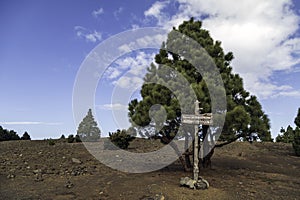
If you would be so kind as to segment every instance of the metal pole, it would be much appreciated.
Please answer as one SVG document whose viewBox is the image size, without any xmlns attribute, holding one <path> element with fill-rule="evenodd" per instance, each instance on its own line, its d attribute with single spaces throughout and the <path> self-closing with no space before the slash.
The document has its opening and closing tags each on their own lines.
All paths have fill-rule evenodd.
<svg viewBox="0 0 300 200">
<path fill-rule="evenodd" d="M 199 169 L 198 165 L 199 161 L 198 152 L 199 145 L 198 138 L 198 129 L 199 125 L 198 124 L 194 126 L 195 130 L 194 141 L 194 167 L 193 171 L 194 175 L 194 180 L 197 181 L 198 181 L 199 173 Z M 196 100 L 195 105 L 195 115 L 199 115 L 199 102 L 200 101 Z"/>
</svg>

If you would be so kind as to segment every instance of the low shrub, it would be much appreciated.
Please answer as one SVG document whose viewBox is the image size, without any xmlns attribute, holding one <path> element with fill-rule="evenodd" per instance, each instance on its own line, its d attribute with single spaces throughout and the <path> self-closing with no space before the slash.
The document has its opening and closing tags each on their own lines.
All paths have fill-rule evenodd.
<svg viewBox="0 0 300 200">
<path fill-rule="evenodd" d="M 76 135 L 75 138 L 73 134 L 72 134 L 68 136 L 67 141 L 69 143 L 75 143 L 73 142 L 79 143 L 77 142 L 82 142 L 82 141 L 79 135 Z"/>
<path fill-rule="evenodd" d="M 76 135 L 75 138 L 75 142 L 82 142 L 82 141 L 79 135 Z"/>
<path fill-rule="evenodd" d="M 48 141 L 48 144 L 51 146 L 55 145 L 55 141 L 54 140 L 50 138 Z"/>
<path fill-rule="evenodd" d="M 74 139 L 74 135 L 72 134 L 68 136 L 67 141 L 69 143 L 73 143 L 75 138 Z"/>
<path fill-rule="evenodd" d="M 122 149 L 127 149 L 130 143 L 130 141 L 132 141 L 135 137 L 132 136 L 126 133 L 126 130 L 122 130 L 122 131 L 118 129 L 117 132 L 109 133 L 109 138 L 112 143 Z"/>
</svg>

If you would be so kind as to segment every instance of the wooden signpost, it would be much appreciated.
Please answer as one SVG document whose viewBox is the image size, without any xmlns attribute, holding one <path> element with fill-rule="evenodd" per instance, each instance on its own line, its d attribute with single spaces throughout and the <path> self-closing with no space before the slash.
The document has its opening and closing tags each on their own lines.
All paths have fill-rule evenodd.
<svg viewBox="0 0 300 200">
<path fill-rule="evenodd" d="M 188 114 L 182 114 L 182 123 L 189 124 L 194 124 L 211 125 L 212 123 L 212 115 L 211 113 L 207 113 L 205 114 L 194 115 Z"/>
<path fill-rule="evenodd" d="M 198 153 L 199 143 L 198 129 L 200 124 L 205 125 L 212 125 L 213 121 L 212 120 L 212 113 L 208 113 L 202 114 L 199 113 L 199 102 L 200 101 L 196 100 L 195 105 L 195 113 L 194 115 L 188 114 L 182 114 L 182 123 L 189 124 L 193 124 L 194 126 L 195 131 L 194 136 L 194 162 L 193 171 L 194 179 L 197 183 L 199 176 L 199 169 L 198 165 L 199 161 L 199 157 Z"/>
</svg>

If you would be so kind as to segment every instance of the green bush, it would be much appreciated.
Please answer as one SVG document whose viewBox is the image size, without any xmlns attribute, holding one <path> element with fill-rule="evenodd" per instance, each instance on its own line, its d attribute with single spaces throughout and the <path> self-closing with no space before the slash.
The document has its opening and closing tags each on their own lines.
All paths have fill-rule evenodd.
<svg viewBox="0 0 300 200">
<path fill-rule="evenodd" d="M 75 138 L 74 139 L 74 135 L 72 134 L 68 136 L 67 141 L 69 143 L 73 143 Z"/>
<path fill-rule="evenodd" d="M 55 145 L 55 141 L 54 140 L 50 138 L 48 141 L 48 144 L 51 146 Z"/>
<path fill-rule="evenodd" d="M 130 141 L 132 141 L 135 137 L 132 136 L 127 134 L 126 131 L 127 130 L 122 130 L 121 132 L 118 128 L 117 132 L 109 133 L 109 138 L 112 143 L 122 149 L 127 149 L 129 145 Z"/>
<path fill-rule="evenodd" d="M 75 142 L 82 142 L 82 141 L 79 135 L 76 135 L 75 138 Z"/>
<path fill-rule="evenodd" d="M 83 142 L 82 141 L 79 135 L 76 135 L 75 138 L 73 134 L 72 134 L 68 136 L 67 141 L 68 143 L 72 143 L 77 142 L 75 143 L 79 142 Z"/>
</svg>

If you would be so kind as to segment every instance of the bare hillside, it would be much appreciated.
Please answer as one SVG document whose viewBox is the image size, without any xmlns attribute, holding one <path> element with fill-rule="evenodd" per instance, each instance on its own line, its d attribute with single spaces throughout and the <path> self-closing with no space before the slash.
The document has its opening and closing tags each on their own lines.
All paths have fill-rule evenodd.
<svg viewBox="0 0 300 200">
<path fill-rule="evenodd" d="M 144 174 L 128 174 L 111 169 L 102 164 L 89 154 L 83 144 L 58 142 L 51 147 L 47 141 L 10 141 L 0 143 L 0 199 L 117 199 L 143 200 L 158 199 L 182 200 L 203 199 L 300 199 L 300 157 L 295 157 L 291 145 L 272 143 L 253 143 L 253 144 L 237 142 L 215 150 L 212 160 L 213 169 L 201 169 L 200 175 L 209 181 L 211 187 L 207 190 L 192 190 L 178 186 L 180 178 L 186 176 L 192 177 L 192 174 L 183 171 L 178 161 L 167 167 L 158 171 Z M 142 152 L 151 151 L 162 146 L 158 141 L 138 139 L 131 142 L 130 151 Z"/>
</svg>

